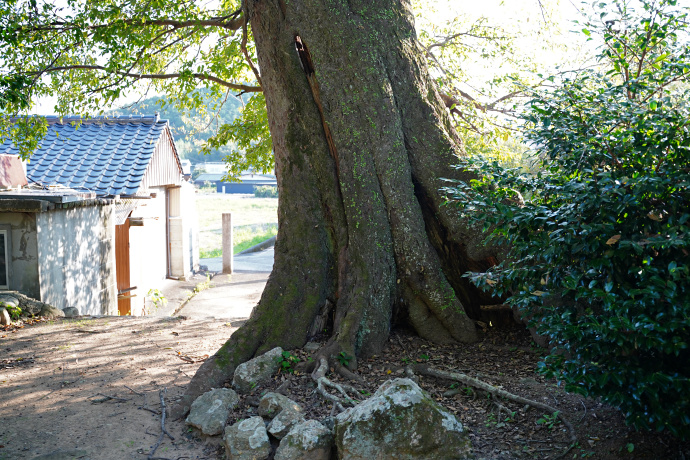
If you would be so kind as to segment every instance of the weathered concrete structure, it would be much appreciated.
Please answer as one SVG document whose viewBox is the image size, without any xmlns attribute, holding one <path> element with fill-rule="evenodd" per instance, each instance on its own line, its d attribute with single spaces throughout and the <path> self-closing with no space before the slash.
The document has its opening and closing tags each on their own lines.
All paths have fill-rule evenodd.
<svg viewBox="0 0 690 460">
<path fill-rule="evenodd" d="M 193 186 L 183 179 L 183 172 L 168 123 L 156 117 L 126 117 L 85 119 L 48 117 L 48 133 L 28 163 L 27 174 L 32 186 L 0 191 L 0 289 L 15 290 L 59 308 L 74 307 L 82 314 L 104 314 L 139 315 L 151 312 L 153 306 L 148 294 L 161 287 L 165 278 L 186 279 L 198 266 L 198 233 Z M 0 145 L 0 153 L 17 154 L 11 142 Z"/>
<path fill-rule="evenodd" d="M 8 256 L 5 262 L 8 282 L 6 289 L 18 291 L 59 308 L 74 307 L 82 314 L 117 314 L 117 295 L 115 270 L 113 205 L 105 200 L 95 198 L 93 194 L 74 192 L 61 195 L 49 192 L 39 193 L 13 194 L 11 198 L 0 198 L 0 228 L 8 232 L 5 240 Z"/>
</svg>

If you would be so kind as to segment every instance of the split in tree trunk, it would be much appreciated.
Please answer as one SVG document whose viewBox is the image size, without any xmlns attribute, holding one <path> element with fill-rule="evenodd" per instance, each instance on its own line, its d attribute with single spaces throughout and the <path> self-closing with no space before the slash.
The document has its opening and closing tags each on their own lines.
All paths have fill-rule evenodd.
<svg viewBox="0 0 690 460">
<path fill-rule="evenodd" d="M 447 208 L 439 191 L 445 184 L 442 179 L 468 179 L 467 174 L 452 168 L 464 149 L 452 126 L 449 115 L 430 78 L 415 33 L 410 5 L 399 0 L 248 0 L 244 12 L 254 33 L 274 148 L 279 192 L 279 224 L 274 267 L 259 303 L 248 322 L 230 338 L 220 350 L 200 368 L 175 414 L 185 413 L 195 396 L 230 379 L 235 366 L 277 345 L 287 349 L 300 347 L 317 331 L 331 337 L 319 355 L 329 360 L 341 352 L 357 358 L 378 353 L 387 341 L 392 322 L 406 323 L 425 339 L 443 343 L 476 341 L 475 321 L 478 317 L 481 303 L 490 303 L 461 276 L 468 270 L 481 271 L 496 263 L 496 256 L 481 245 L 482 236 Z M 356 368 L 356 358 L 349 365 Z"/>
</svg>

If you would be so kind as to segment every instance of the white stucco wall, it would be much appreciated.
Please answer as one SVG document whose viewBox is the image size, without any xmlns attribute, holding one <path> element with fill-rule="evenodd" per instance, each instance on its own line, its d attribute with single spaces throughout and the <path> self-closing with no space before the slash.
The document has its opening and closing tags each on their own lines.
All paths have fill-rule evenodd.
<svg viewBox="0 0 690 460">
<path fill-rule="evenodd" d="M 113 207 L 109 205 L 94 205 L 64 209 L 56 209 L 36 215 L 40 299 L 58 308 L 76 307 L 81 314 L 117 314 L 117 297 L 114 250 L 114 230 Z"/>
<path fill-rule="evenodd" d="M 188 252 L 184 252 L 187 256 L 185 262 L 188 265 L 191 272 L 195 272 L 199 270 L 199 222 L 196 204 L 196 196 L 194 187 L 191 182 L 184 182 L 182 185 L 182 214 L 185 224 L 185 237 L 189 242 Z"/>
<path fill-rule="evenodd" d="M 134 218 L 143 218 L 144 226 L 131 226 L 129 231 L 130 245 L 130 285 L 138 288 L 131 292 L 134 296 L 131 305 L 131 314 L 135 316 L 142 314 L 146 297 L 150 289 L 160 289 L 168 274 L 167 259 L 166 220 L 166 201 L 164 188 L 153 188 L 150 192 L 156 192 L 157 196 L 151 199 L 142 200 L 130 216 Z"/>
<path fill-rule="evenodd" d="M 170 253 L 171 275 L 178 278 L 189 279 L 193 272 L 198 270 L 199 256 L 198 218 L 196 208 L 194 186 L 186 182 L 179 188 L 169 190 L 170 198 L 170 216 L 169 220 L 170 236 Z"/>
</svg>

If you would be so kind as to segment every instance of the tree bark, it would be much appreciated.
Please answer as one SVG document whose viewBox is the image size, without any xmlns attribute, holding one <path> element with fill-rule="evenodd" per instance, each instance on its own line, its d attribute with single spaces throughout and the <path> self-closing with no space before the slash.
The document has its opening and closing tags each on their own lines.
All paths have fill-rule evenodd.
<svg viewBox="0 0 690 460">
<path fill-rule="evenodd" d="M 198 372 L 176 412 L 183 413 L 196 395 L 231 378 L 236 365 L 277 345 L 287 349 L 301 347 L 310 338 L 318 318 L 328 318 L 325 332 L 331 337 L 321 353 L 328 359 L 342 352 L 358 357 L 376 354 L 384 347 L 393 320 L 411 325 L 419 335 L 436 342 L 473 342 L 477 337 L 473 319 L 479 317 L 480 294 L 460 276 L 468 270 L 484 270 L 496 262 L 495 255 L 480 245 L 481 235 L 456 217 L 452 208 L 443 206 L 443 178 L 468 179 L 467 174 L 452 167 L 465 152 L 428 72 L 415 32 L 410 4 L 400 0 L 246 0 L 244 12 L 254 33 L 274 148 L 279 192 L 279 224 L 274 267 L 262 296 L 250 319 Z"/>
</svg>

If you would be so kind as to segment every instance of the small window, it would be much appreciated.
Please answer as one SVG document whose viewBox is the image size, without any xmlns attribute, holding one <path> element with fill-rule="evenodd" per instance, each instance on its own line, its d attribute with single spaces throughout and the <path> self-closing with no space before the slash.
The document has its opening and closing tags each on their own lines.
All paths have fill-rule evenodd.
<svg viewBox="0 0 690 460">
<path fill-rule="evenodd" d="M 9 234 L 8 230 L 0 230 L 0 289 L 9 289 L 9 261 L 10 263 L 9 254 Z"/>
</svg>

